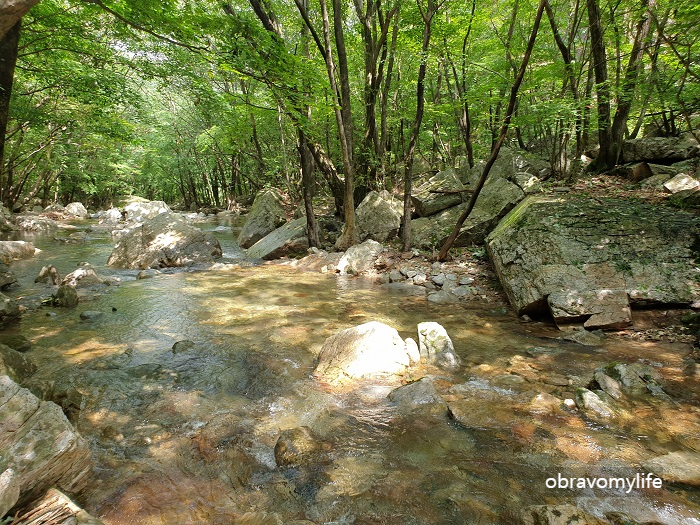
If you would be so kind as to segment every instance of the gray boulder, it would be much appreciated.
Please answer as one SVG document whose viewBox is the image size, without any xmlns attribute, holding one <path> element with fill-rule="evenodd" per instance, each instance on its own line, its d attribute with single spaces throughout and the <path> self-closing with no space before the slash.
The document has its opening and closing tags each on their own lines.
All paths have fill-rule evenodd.
<svg viewBox="0 0 700 525">
<path fill-rule="evenodd" d="M 433 364 L 437 364 L 441 366 L 451 367 L 459 364 L 460 360 L 459 356 L 455 353 L 454 346 L 446 330 L 439 323 L 433 322 L 423 322 L 418 325 L 418 343 L 421 360 Z"/>
<path fill-rule="evenodd" d="M 273 188 L 260 191 L 256 196 L 251 209 L 247 216 L 245 224 L 239 235 L 238 240 L 240 246 L 244 248 L 250 248 L 257 242 L 280 226 L 284 224 L 286 219 L 284 210 L 282 206 L 282 198 L 279 190 Z"/>
<path fill-rule="evenodd" d="M 520 187 L 502 177 L 490 177 L 485 184 L 469 217 L 462 227 L 454 245 L 457 247 L 470 245 L 483 242 L 487 235 L 495 228 L 499 221 L 523 199 L 525 195 Z M 415 246 L 423 248 L 430 248 L 442 245 L 451 232 L 460 216 L 469 204 L 465 203 L 430 217 L 414 219 L 411 223 L 412 242 Z"/>
<path fill-rule="evenodd" d="M 661 161 L 666 163 L 688 159 L 696 157 L 700 154 L 700 146 L 697 140 L 689 133 L 676 137 L 647 137 L 623 141 L 622 148 L 622 161 L 626 163 L 642 161 Z"/>
<path fill-rule="evenodd" d="M 135 223 L 142 223 L 159 215 L 165 213 L 171 213 L 172 211 L 166 203 L 162 201 L 147 201 L 145 202 L 138 201 L 130 203 L 124 207 L 124 214 L 127 221 Z"/>
<path fill-rule="evenodd" d="M 68 204 L 65 208 L 65 212 L 66 212 L 74 216 L 79 218 L 84 219 L 88 218 L 88 211 L 82 203 L 78 202 L 74 202 Z"/>
<path fill-rule="evenodd" d="M 58 228 L 58 223 L 54 220 L 49 218 L 36 215 L 18 215 L 13 219 L 18 230 L 30 233 L 45 233 L 50 232 Z"/>
<path fill-rule="evenodd" d="M 526 194 L 542 192 L 541 180 L 548 177 L 551 171 L 551 166 L 548 162 L 521 151 L 506 148 L 502 148 L 489 173 L 488 179 L 504 179 L 515 184 Z M 482 160 L 475 164 L 473 168 L 466 167 L 459 171 L 460 178 L 466 187 L 475 187 L 482 174 L 486 162 Z"/>
<path fill-rule="evenodd" d="M 462 182 L 456 174 L 454 169 L 450 168 L 438 173 L 416 187 L 413 191 L 411 197 L 416 213 L 421 217 L 425 217 L 433 215 L 438 212 L 456 205 L 462 202 L 464 193 L 434 193 L 444 191 L 456 191 L 465 189 Z"/>
<path fill-rule="evenodd" d="M 116 224 L 122 220 L 123 218 L 122 212 L 117 208 L 111 208 L 97 213 L 97 218 L 101 224 L 105 224 L 112 225 Z"/>
<path fill-rule="evenodd" d="M 306 231 L 306 217 L 304 216 L 287 223 L 259 240 L 246 251 L 249 258 L 271 260 L 285 257 L 299 255 L 305 255 L 309 247 L 308 239 Z"/>
<path fill-rule="evenodd" d="M 674 194 L 686 190 L 697 190 L 700 186 L 700 181 L 684 173 L 680 173 L 663 184 L 664 192 Z"/>
<path fill-rule="evenodd" d="M 110 256 L 107 264 L 114 267 L 139 269 L 183 266 L 195 263 L 211 262 L 222 256 L 221 248 L 216 238 L 211 233 L 205 232 L 189 224 L 177 214 L 171 213 L 162 213 L 145 221 L 142 226 L 134 228 L 124 235 L 116 245 Z"/>
<path fill-rule="evenodd" d="M 28 378 L 36 371 L 36 367 L 33 362 L 28 359 L 25 355 L 3 344 L 0 344 L 0 375 L 6 375 L 16 382 L 20 382 Z"/>
<path fill-rule="evenodd" d="M 81 263 L 78 269 L 65 276 L 61 282 L 64 285 L 69 285 L 73 287 L 80 288 L 104 284 L 103 281 L 96 273 L 89 263 Z"/>
<path fill-rule="evenodd" d="M 576 406 L 588 417 L 593 420 L 602 423 L 618 417 L 617 410 L 611 405 L 612 401 L 603 391 L 592 391 L 585 388 L 580 388 L 576 390 L 575 400 Z"/>
<path fill-rule="evenodd" d="M 56 487 L 71 493 L 77 493 L 84 488 L 91 470 L 90 452 L 86 441 L 77 434 L 59 407 L 54 402 L 42 402 L 27 389 L 22 388 L 6 376 L 0 376 L 0 448 L 3 452 L 0 462 L 0 471 L 13 470 L 20 488 L 19 504 L 27 503 L 40 496 L 49 488 Z"/>
<path fill-rule="evenodd" d="M 424 377 L 419 380 L 397 388 L 391 391 L 388 396 L 389 400 L 399 405 L 403 408 L 413 409 L 425 405 L 438 405 L 445 413 L 447 410 L 447 405 L 444 400 L 437 391 L 431 379 L 427 377 Z"/>
<path fill-rule="evenodd" d="M 16 283 L 17 279 L 14 273 L 6 263 L 0 262 L 0 289 L 4 289 L 12 284 Z"/>
<path fill-rule="evenodd" d="M 336 266 L 336 271 L 342 274 L 352 274 L 357 275 L 368 271 L 372 269 L 379 255 L 383 250 L 383 246 L 379 243 L 370 239 L 360 244 L 353 246 L 346 251 Z"/>
<path fill-rule="evenodd" d="M 668 208 L 610 198 L 593 199 L 580 196 L 530 196 L 505 217 L 487 239 L 487 249 L 503 286 L 512 304 L 521 315 L 548 309 L 557 323 L 583 322 L 586 328 L 620 328 L 630 324 L 632 305 L 691 304 L 700 297 L 694 260 L 700 226 L 700 220 L 694 215 Z"/>
<path fill-rule="evenodd" d="M 372 239 L 379 242 L 384 242 L 396 236 L 400 227 L 403 214 L 403 203 L 394 198 L 390 193 L 385 190 L 379 193 L 371 190 L 357 208 L 356 211 L 356 225 L 360 242 L 368 239 Z"/>
<path fill-rule="evenodd" d="M 32 243 L 24 241 L 0 241 L 0 261 L 8 264 L 13 260 L 27 259 L 33 257 L 38 251 Z"/>
<path fill-rule="evenodd" d="M 5 294 L 0 293 L 0 323 L 4 322 L 10 319 L 18 318 L 20 314 L 19 307 L 18 303 L 13 299 L 4 295 Z"/>
<path fill-rule="evenodd" d="M 318 357 L 318 363 L 315 370 L 315 376 L 328 382 L 341 384 L 352 380 L 387 377 L 401 377 L 409 366 L 410 360 L 405 343 L 394 328 L 382 323 L 374 321 L 344 330 L 330 337 L 324 342 Z"/>
</svg>

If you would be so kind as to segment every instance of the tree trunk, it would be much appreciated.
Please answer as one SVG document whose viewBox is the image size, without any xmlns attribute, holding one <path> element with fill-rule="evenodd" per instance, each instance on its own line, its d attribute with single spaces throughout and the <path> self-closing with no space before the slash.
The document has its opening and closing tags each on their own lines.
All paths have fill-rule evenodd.
<svg viewBox="0 0 700 525">
<path fill-rule="evenodd" d="M 4 35 L 0 41 L 0 201 L 11 208 L 12 192 L 12 180 L 5 168 L 4 156 L 6 135 L 9 116 L 10 102 L 14 78 L 14 74 L 17 57 L 21 21 L 17 21 Z"/>
<path fill-rule="evenodd" d="M 314 162 L 313 157 L 307 143 L 307 138 L 302 130 L 298 128 L 298 149 L 300 157 L 303 197 L 307 223 L 307 237 L 309 242 L 309 246 L 318 247 L 321 245 L 320 240 L 318 224 L 315 217 L 313 206 L 313 199 L 315 182 L 314 179 Z"/>
<path fill-rule="evenodd" d="M 610 89 L 608 82 L 607 62 L 601 16 L 597 0 L 587 0 L 589 23 L 589 28 L 591 36 L 591 55 L 595 76 L 598 112 L 598 139 L 600 147 L 599 155 L 589 167 L 593 170 L 603 171 L 613 167 L 615 163 L 612 141 L 610 98 Z"/>
<path fill-rule="evenodd" d="M 542 16 L 547 0 L 541 0 L 539 5 L 526 51 L 519 70 L 511 90 L 509 102 L 505 118 L 501 127 L 499 137 L 485 165 L 481 176 L 475 188 L 467 207 L 463 213 L 459 218 L 452 232 L 442 247 L 438 255 L 438 260 L 445 261 L 449 251 L 458 235 L 462 226 L 471 213 L 476 203 L 477 198 L 487 179 L 490 171 L 498 156 L 501 147 L 505 139 L 508 129 L 510 121 L 513 115 L 517 101 L 517 94 L 522 83 L 534 46 Z"/>
</svg>

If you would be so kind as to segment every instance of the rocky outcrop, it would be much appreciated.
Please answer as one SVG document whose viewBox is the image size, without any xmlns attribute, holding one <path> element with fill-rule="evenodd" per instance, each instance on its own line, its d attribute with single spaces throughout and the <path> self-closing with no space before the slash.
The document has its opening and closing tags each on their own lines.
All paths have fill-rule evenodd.
<svg viewBox="0 0 700 525">
<path fill-rule="evenodd" d="M 697 140 L 689 133 L 676 137 L 647 137 L 623 141 L 622 148 L 622 161 L 626 163 L 642 161 L 656 161 L 660 163 L 669 163 L 697 157 L 700 153 L 700 146 Z"/>
<path fill-rule="evenodd" d="M 257 242 L 280 226 L 284 224 L 285 220 L 285 214 L 282 204 L 282 197 L 278 190 L 273 188 L 260 191 L 257 195 L 238 238 L 239 245 L 244 248 L 250 248 Z"/>
<path fill-rule="evenodd" d="M 690 304 L 700 297 L 695 266 L 700 228 L 700 219 L 693 215 L 668 208 L 610 198 L 595 199 L 574 195 L 561 197 L 547 196 L 530 196 L 505 217 L 487 239 L 487 249 L 506 293 L 520 315 L 548 309 L 557 323 L 583 322 L 586 328 L 621 328 L 631 323 L 631 307 L 635 305 Z"/>
<path fill-rule="evenodd" d="M 75 494 L 84 488 L 91 468 L 90 454 L 86 441 L 77 434 L 59 407 L 54 402 L 43 402 L 26 389 L 22 388 L 6 376 L 0 376 L 0 448 L 3 452 L 0 462 L 0 473 L 12 468 L 20 494 L 17 503 L 21 504 L 26 503 L 40 496 L 52 486 Z"/>
<path fill-rule="evenodd" d="M 374 321 L 344 330 L 330 337 L 324 342 L 318 357 L 318 363 L 314 372 L 315 376 L 328 382 L 341 384 L 353 380 L 374 378 L 401 377 L 411 362 L 404 342 L 395 329 L 385 324 Z"/>
<path fill-rule="evenodd" d="M 309 247 L 308 239 L 306 231 L 306 217 L 304 216 L 289 222 L 259 240 L 246 251 L 248 258 L 270 260 L 286 257 L 305 254 Z"/>
<path fill-rule="evenodd" d="M 8 264 L 13 260 L 27 259 L 33 257 L 38 250 L 37 250 L 32 243 L 24 241 L 0 241 L 0 261 Z"/>
<path fill-rule="evenodd" d="M 359 240 L 363 241 L 370 239 L 380 242 L 384 242 L 396 236 L 400 227 L 403 214 L 403 203 L 394 198 L 390 193 L 385 190 L 381 192 L 370 191 L 356 209 L 356 224 Z"/>
<path fill-rule="evenodd" d="M 109 258 L 107 265 L 123 268 L 133 268 L 138 269 L 185 266 L 194 263 L 211 262 L 222 256 L 221 247 L 216 239 L 211 233 L 205 232 L 189 224 L 177 214 L 171 213 L 162 213 L 146 221 L 143 225 L 132 229 L 120 239 Z"/>
<path fill-rule="evenodd" d="M 137 201 L 127 204 L 124 208 L 124 216 L 127 221 L 135 223 L 142 223 L 159 215 L 165 213 L 171 213 L 172 211 L 166 203 L 162 201 Z"/>
<path fill-rule="evenodd" d="M 88 211 L 82 203 L 78 202 L 74 202 L 68 204 L 65 208 L 65 212 L 69 214 L 79 218 L 84 219 L 88 218 Z"/>
<path fill-rule="evenodd" d="M 370 239 L 360 244 L 353 246 L 346 251 L 338 263 L 336 271 L 342 274 L 352 274 L 357 275 L 368 271 L 372 269 L 377 258 L 383 250 L 383 246 L 379 243 Z"/>
<path fill-rule="evenodd" d="M 421 183 L 416 187 L 412 193 L 411 198 L 417 214 L 421 217 L 427 217 L 446 209 L 454 206 L 462 202 L 464 193 L 458 193 L 465 188 L 453 168 L 440 172 Z"/>
</svg>

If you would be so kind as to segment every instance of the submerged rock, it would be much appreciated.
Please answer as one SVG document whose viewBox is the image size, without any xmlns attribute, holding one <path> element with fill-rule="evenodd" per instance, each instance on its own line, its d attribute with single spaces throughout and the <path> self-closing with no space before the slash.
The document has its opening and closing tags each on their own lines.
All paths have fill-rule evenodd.
<svg viewBox="0 0 700 525">
<path fill-rule="evenodd" d="M 277 441 L 274 449 L 275 463 L 280 467 L 298 466 L 317 462 L 323 449 L 321 441 L 308 426 L 303 426 L 286 430 L 282 432 Z"/>
<path fill-rule="evenodd" d="M 386 377 L 401 377 L 411 362 L 404 342 L 395 329 L 385 324 L 374 321 L 344 330 L 328 338 L 324 343 L 319 354 L 318 361 L 315 371 L 315 376 L 331 383 L 343 383 L 350 380 Z"/>
<path fill-rule="evenodd" d="M 599 519 L 572 505 L 537 505 L 528 507 L 521 512 L 520 519 L 521 525 L 606 525 L 606 522 Z"/>
<path fill-rule="evenodd" d="M 610 198 L 594 199 L 577 195 L 560 196 L 530 196 L 502 220 L 487 240 L 487 249 L 506 293 L 519 315 L 528 314 L 547 308 L 557 323 L 583 322 L 585 327 L 612 329 L 628 326 L 631 322 L 631 305 L 691 304 L 700 297 L 695 261 L 697 241 L 700 231 L 700 219 L 693 214 L 664 207 Z"/>
<path fill-rule="evenodd" d="M 419 380 L 397 388 L 391 391 L 388 396 L 389 400 L 397 404 L 402 407 L 411 409 L 416 408 L 422 405 L 437 405 L 441 412 L 447 412 L 447 405 L 444 400 L 437 391 L 431 379 L 425 376 Z"/>
<path fill-rule="evenodd" d="M 691 485 L 700 486 L 700 452 L 682 451 L 667 454 L 644 462 L 644 467 L 666 481 Z"/>
<path fill-rule="evenodd" d="M 271 188 L 261 190 L 256 196 L 250 211 L 247 216 L 245 224 L 239 235 L 238 239 L 239 245 L 243 248 L 250 248 L 261 239 L 273 231 L 285 222 L 285 213 L 282 204 L 282 197 L 278 189 Z"/>
<path fill-rule="evenodd" d="M 194 263 L 203 262 L 211 262 L 222 256 L 221 248 L 217 240 L 211 233 L 205 232 L 189 224 L 177 214 L 171 213 L 162 213 L 146 221 L 142 226 L 134 228 L 120 239 L 109 258 L 107 265 L 123 268 L 136 268 L 140 269 L 183 266 Z"/>
</svg>

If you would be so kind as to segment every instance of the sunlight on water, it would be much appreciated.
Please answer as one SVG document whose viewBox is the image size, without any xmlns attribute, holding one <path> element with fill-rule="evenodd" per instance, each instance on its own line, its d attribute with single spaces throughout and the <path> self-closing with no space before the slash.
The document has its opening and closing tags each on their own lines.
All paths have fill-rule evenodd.
<svg viewBox="0 0 700 525">
<path fill-rule="evenodd" d="M 576 503 L 598 515 L 611 509 L 666 523 L 700 523 L 699 491 L 684 486 L 622 498 L 612 493 L 576 493 L 546 489 L 544 479 L 562 471 L 576 476 L 638 471 L 643 460 L 685 445 L 700 446 L 699 408 L 693 403 L 643 403 L 627 408 L 633 416 L 620 430 L 594 424 L 550 401 L 573 396 L 576 386 L 586 386 L 595 368 L 613 359 L 632 361 L 643 357 L 668 363 L 668 380 L 672 381 L 686 348 L 607 340 L 605 352 L 557 340 L 553 329 L 521 323 L 514 315 L 487 304 L 434 306 L 423 299 L 385 292 L 365 280 L 299 272 L 281 266 L 218 265 L 216 270 L 171 272 L 138 282 L 133 272 L 104 268 L 111 243 L 100 237 L 92 244 L 68 247 L 45 240 L 43 259 L 16 264 L 23 292 L 40 290 L 31 281 L 48 259 L 65 273 L 81 260 L 89 260 L 100 273 L 121 276 L 123 283 L 73 310 L 40 310 L 25 317 L 20 330 L 35 343 L 30 354 L 40 367 L 31 384 L 51 383 L 56 393 L 75 387 L 86 399 L 78 421 L 79 429 L 90 441 L 96 466 L 90 488 L 80 501 L 109 525 L 275 523 L 306 519 L 316 523 L 442 524 L 499 523 L 501 514 L 541 503 Z M 465 366 L 453 372 L 422 366 L 412 371 L 412 380 L 429 374 L 447 405 L 422 405 L 407 411 L 385 398 L 398 384 L 369 383 L 339 391 L 313 379 L 315 359 L 324 340 L 342 329 L 376 319 L 395 327 L 403 337 L 417 338 L 416 324 L 436 320 L 447 329 Z M 318 451 L 311 460 L 290 468 L 277 468 L 273 449 L 282 430 L 308 426 L 319 439 Z M 226 240 L 231 260 L 242 255 L 226 232 L 213 223 L 208 227 Z M 555 386 L 542 379 L 557 374 L 571 378 L 570 386 Z M 90 323 L 78 319 L 83 310 L 102 310 L 103 316 Z M 181 351 L 172 349 L 177 341 L 192 341 Z"/>
</svg>

